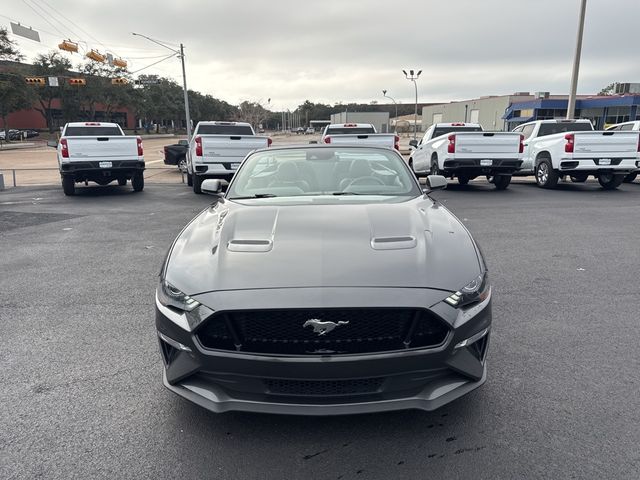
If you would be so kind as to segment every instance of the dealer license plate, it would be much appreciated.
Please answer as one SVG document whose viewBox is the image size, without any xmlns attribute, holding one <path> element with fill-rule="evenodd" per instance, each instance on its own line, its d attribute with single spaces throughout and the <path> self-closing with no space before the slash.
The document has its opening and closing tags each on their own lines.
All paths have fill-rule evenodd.
<svg viewBox="0 0 640 480">
<path fill-rule="evenodd" d="M 599 165 L 611 165 L 611 159 L 607 158 L 601 158 L 599 161 Z"/>
<path fill-rule="evenodd" d="M 484 160 L 480 160 L 480 165 L 483 166 L 492 166 L 493 162 L 491 159 L 482 159 Z"/>
<path fill-rule="evenodd" d="M 100 162 L 99 163 L 99 167 L 102 168 L 110 168 L 113 166 L 111 161 L 102 161 Z"/>
<path fill-rule="evenodd" d="M 232 163 L 231 165 L 231 169 L 234 170 L 236 170 L 240 165 L 240 163 Z"/>
</svg>

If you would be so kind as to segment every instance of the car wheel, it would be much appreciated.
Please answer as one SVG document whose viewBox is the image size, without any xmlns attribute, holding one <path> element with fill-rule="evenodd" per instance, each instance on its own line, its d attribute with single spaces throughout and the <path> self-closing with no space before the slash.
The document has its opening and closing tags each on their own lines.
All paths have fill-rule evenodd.
<svg viewBox="0 0 640 480">
<path fill-rule="evenodd" d="M 202 181 L 202 177 L 197 175 L 193 175 L 192 177 L 193 189 L 194 193 L 199 194 L 203 193 L 202 192 L 201 187 Z"/>
<path fill-rule="evenodd" d="M 462 174 L 457 176 L 457 179 L 460 185 L 466 185 L 469 183 L 470 179 L 471 178 L 467 175 Z"/>
<path fill-rule="evenodd" d="M 636 178 L 638 174 L 634 172 L 629 174 L 624 178 L 624 182 L 627 183 L 632 183 Z"/>
<path fill-rule="evenodd" d="M 75 180 L 73 177 L 67 176 L 63 176 L 62 179 L 62 183 L 63 191 L 66 196 L 73 196 L 75 193 Z"/>
<path fill-rule="evenodd" d="M 187 185 L 191 187 L 192 185 L 193 187 L 193 175 L 188 173 L 187 174 Z"/>
<path fill-rule="evenodd" d="M 140 173 L 136 173 L 132 176 L 131 183 L 134 191 L 139 192 L 143 190 L 144 186 L 144 178 L 142 172 L 138 172 Z"/>
<path fill-rule="evenodd" d="M 431 163 L 430 174 L 431 175 L 442 175 L 442 173 L 439 169 L 438 162 L 437 158 L 433 158 Z"/>
<path fill-rule="evenodd" d="M 572 182 L 575 183 L 582 183 L 586 182 L 588 176 L 587 174 L 583 174 L 577 173 L 578 174 L 570 175 L 570 177 Z"/>
<path fill-rule="evenodd" d="M 493 182 L 496 189 L 497 190 L 505 190 L 509 185 L 511 181 L 511 175 L 497 175 L 493 177 Z"/>
<path fill-rule="evenodd" d="M 618 188 L 623 182 L 626 176 L 624 175 L 618 175 L 610 173 L 605 174 L 598 175 L 598 180 L 603 189 L 608 190 L 612 190 Z"/>
<path fill-rule="evenodd" d="M 559 177 L 558 173 L 553 169 L 550 159 L 546 158 L 543 158 L 536 167 L 535 172 L 535 176 L 537 185 L 543 188 L 553 188 L 558 184 Z"/>
<path fill-rule="evenodd" d="M 178 165 L 178 169 L 183 172 L 187 172 L 187 167 L 186 160 L 187 159 L 183 158 L 179 160 Z"/>
<path fill-rule="evenodd" d="M 118 178 L 118 180 L 117 181 L 119 186 L 125 186 L 127 183 L 127 179 L 125 178 Z"/>
</svg>

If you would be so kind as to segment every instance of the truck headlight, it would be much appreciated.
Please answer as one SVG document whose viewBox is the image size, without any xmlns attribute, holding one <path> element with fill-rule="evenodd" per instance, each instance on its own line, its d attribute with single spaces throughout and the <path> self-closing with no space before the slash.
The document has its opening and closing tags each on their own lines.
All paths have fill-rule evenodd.
<svg viewBox="0 0 640 480">
<path fill-rule="evenodd" d="M 488 273 L 489 272 L 485 271 L 461 289 L 448 297 L 443 301 L 454 307 L 458 308 L 484 301 L 489 295 L 491 290 Z"/>
</svg>

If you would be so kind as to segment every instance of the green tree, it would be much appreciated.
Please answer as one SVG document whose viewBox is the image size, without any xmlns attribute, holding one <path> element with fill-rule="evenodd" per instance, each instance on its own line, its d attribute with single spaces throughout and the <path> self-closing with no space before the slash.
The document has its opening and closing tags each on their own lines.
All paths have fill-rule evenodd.
<svg viewBox="0 0 640 480">
<path fill-rule="evenodd" d="M 616 83 L 610 83 L 610 84 L 603 88 L 598 94 L 599 95 L 607 95 L 607 96 L 616 94 L 615 93 L 615 91 Z"/>
<path fill-rule="evenodd" d="M 9 113 L 29 108 L 33 103 L 33 98 L 31 90 L 27 85 L 23 76 L 12 72 L 4 72 L 0 74 L 0 115 L 5 133 L 5 139 L 9 140 L 9 132 L 10 126 L 8 120 Z"/>
<path fill-rule="evenodd" d="M 17 62 L 21 61 L 25 57 L 17 50 L 16 43 L 8 38 L 8 32 L 6 28 L 0 26 L 0 60 L 5 60 Z"/>
<path fill-rule="evenodd" d="M 73 119 L 76 108 L 77 99 L 73 98 L 74 94 L 73 88 L 79 88 L 70 86 L 61 78 L 58 87 L 47 85 L 43 87 L 34 87 L 36 93 L 38 104 L 36 110 L 42 115 L 46 122 L 49 131 L 52 132 L 59 126 L 54 121 L 52 108 L 55 99 L 59 99 L 62 105 L 63 115 L 65 120 Z M 34 75 L 46 77 L 67 77 L 72 66 L 70 61 L 54 50 L 46 54 L 39 54 L 33 63 L 32 71 Z"/>
</svg>

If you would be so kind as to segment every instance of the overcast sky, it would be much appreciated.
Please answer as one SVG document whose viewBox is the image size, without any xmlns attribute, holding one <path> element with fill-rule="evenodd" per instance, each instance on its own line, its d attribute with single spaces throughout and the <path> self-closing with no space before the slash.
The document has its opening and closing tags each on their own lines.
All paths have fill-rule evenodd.
<svg viewBox="0 0 640 480">
<path fill-rule="evenodd" d="M 165 50 L 130 33 L 134 31 L 168 42 L 186 44 L 188 87 L 236 104 L 243 100 L 270 102 L 271 109 L 294 108 L 307 99 L 316 102 L 388 102 L 380 92 L 383 88 L 400 103 L 414 103 L 413 85 L 403 77 L 402 69 L 423 69 L 418 84 L 419 102 L 447 101 L 523 91 L 549 91 L 554 94 L 567 94 L 575 44 L 580 0 L 304 0 L 178 0 L 173 2 L 108 0 L 14 0 L 10 9 L 3 9 L 0 24 L 9 25 L 9 18 L 41 30 L 41 44 L 13 37 L 28 58 L 57 46 L 63 36 L 86 42 L 86 47 L 115 53 L 130 60 L 130 70 L 135 71 L 156 61 Z M 588 0 L 578 94 L 596 93 L 610 82 L 640 82 L 640 0 Z M 181 81 L 180 61 L 173 58 L 140 72 L 167 76 Z M 66 54 L 77 64 L 80 55 Z M 50 14 L 51 8 L 68 18 Z"/>
</svg>

